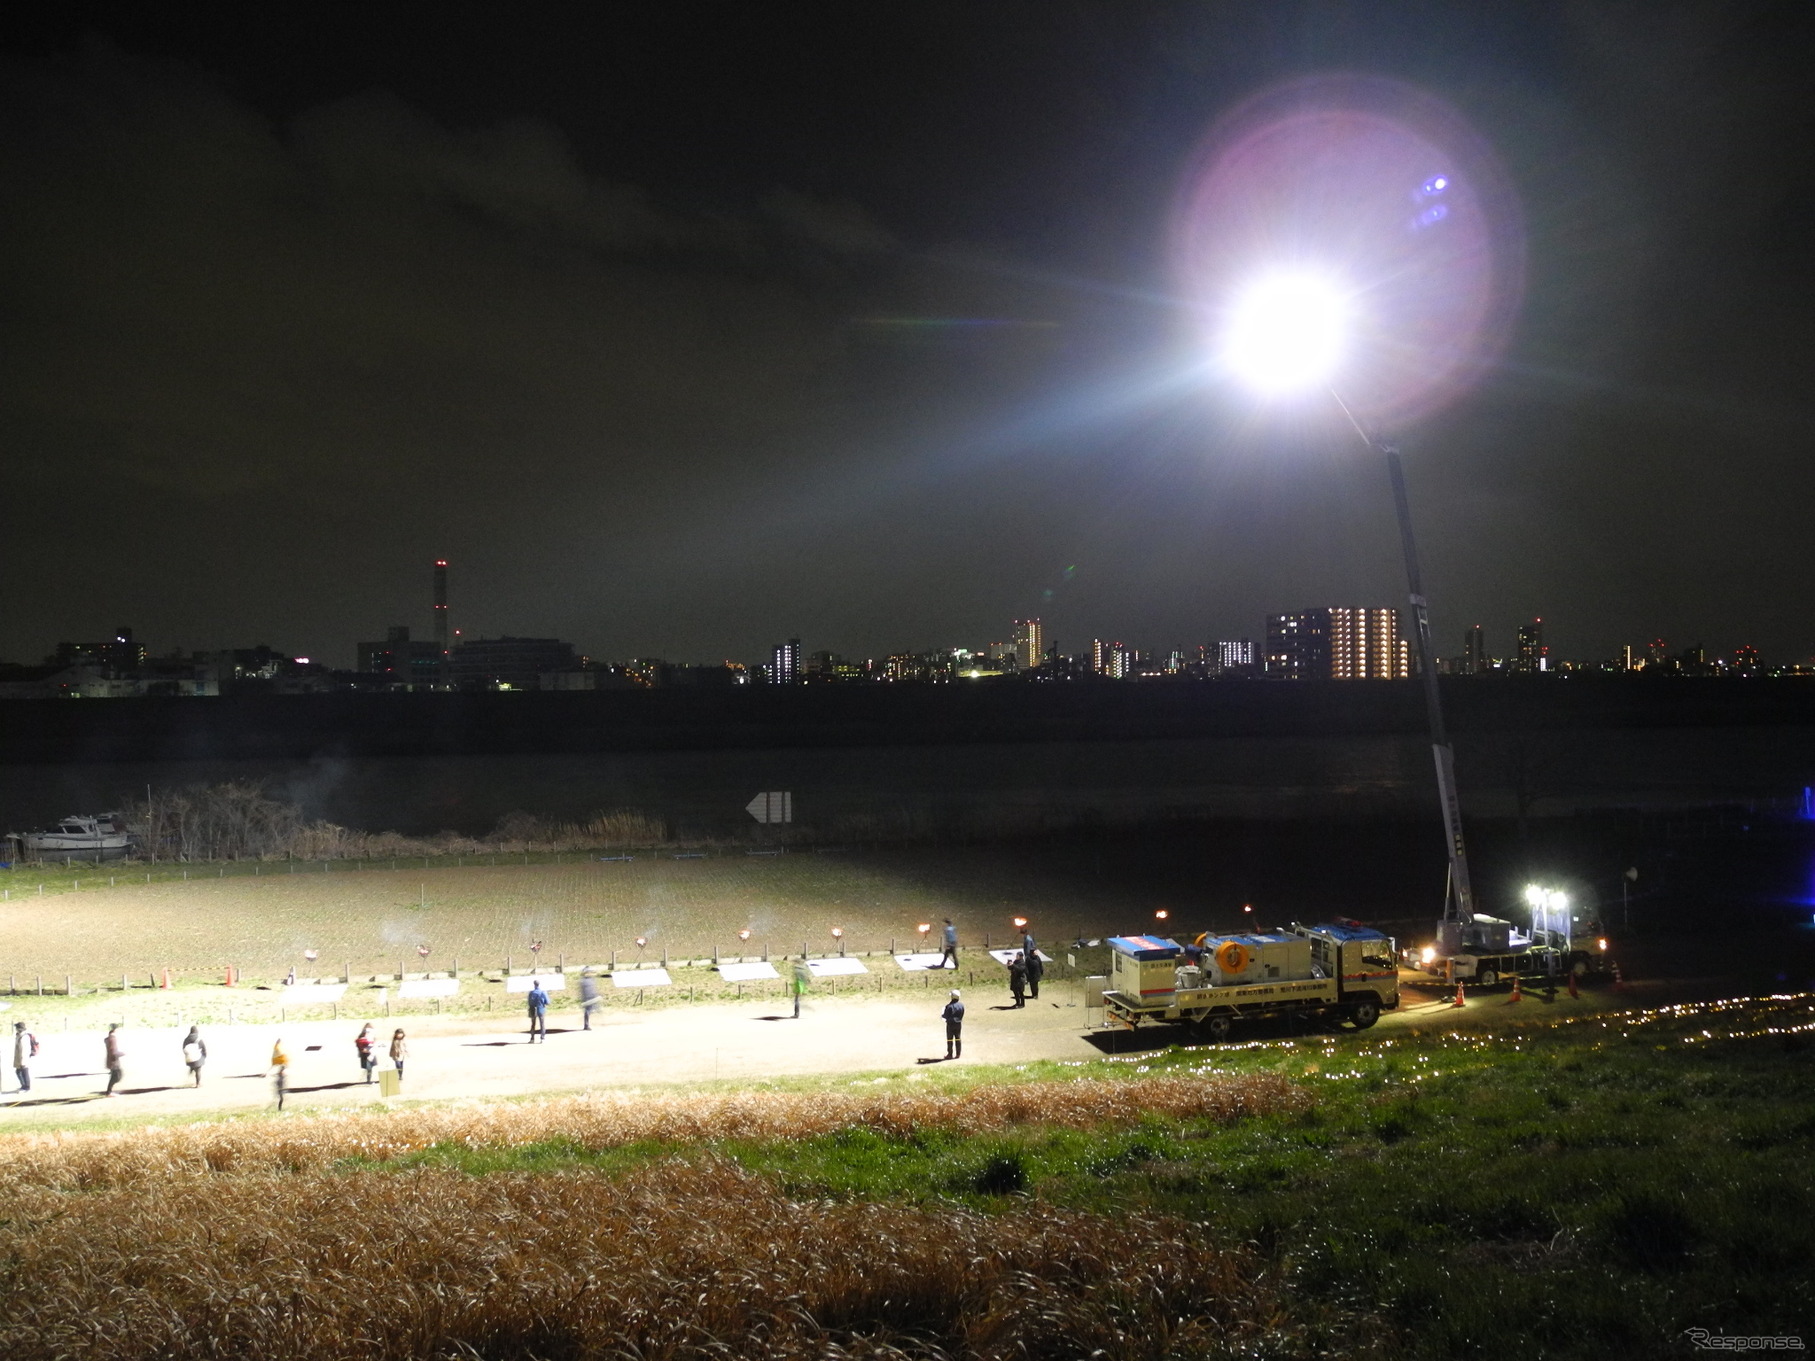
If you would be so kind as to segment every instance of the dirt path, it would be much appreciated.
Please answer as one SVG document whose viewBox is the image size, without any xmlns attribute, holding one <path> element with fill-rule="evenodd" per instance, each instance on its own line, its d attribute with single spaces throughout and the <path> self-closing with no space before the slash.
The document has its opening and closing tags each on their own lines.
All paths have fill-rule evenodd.
<svg viewBox="0 0 1815 1361">
<path fill-rule="evenodd" d="M 410 1050 L 402 1096 L 429 1099 L 478 1099 L 722 1080 L 756 1081 L 783 1076 L 907 1072 L 943 1055 L 942 993 L 929 998 L 810 996 L 798 1022 L 774 1001 L 611 1013 L 587 1031 L 566 1017 L 543 1044 L 529 1045 L 519 1018 L 414 1018 L 407 1022 Z M 360 1020 L 209 1027 L 204 1033 L 211 1051 L 201 1088 L 191 1088 L 180 1055 L 181 1031 L 127 1028 L 122 1095 L 104 1099 L 100 1031 L 45 1033 L 29 1096 L 20 1096 L 7 1070 L 7 1094 L 0 1101 L 0 1130 L 15 1131 L 139 1120 L 177 1120 L 269 1110 L 274 1102 L 266 1071 L 273 1042 L 281 1036 L 292 1059 L 287 1111 L 354 1110 L 381 1103 L 377 1087 L 364 1085 L 352 1045 Z M 1052 983 L 1022 1011 L 1005 1009 L 996 993 L 969 989 L 964 1062 L 988 1064 L 1087 1059 L 1141 1052 L 1182 1038 L 1172 1026 L 1129 1032 L 1087 1032 L 1078 983 Z M 1489 1026 L 1610 1010 L 1720 992 L 1710 979 L 1544 1000 L 1531 993 L 1517 1006 L 1502 992 L 1473 996 L 1461 1011 L 1443 994 L 1407 988 L 1399 1010 L 1382 1018 L 1379 1030 Z M 1287 1036 L 1290 1027 L 1254 1025 L 1248 1038 Z M 394 1023 L 373 1017 L 383 1048 Z"/>
</svg>

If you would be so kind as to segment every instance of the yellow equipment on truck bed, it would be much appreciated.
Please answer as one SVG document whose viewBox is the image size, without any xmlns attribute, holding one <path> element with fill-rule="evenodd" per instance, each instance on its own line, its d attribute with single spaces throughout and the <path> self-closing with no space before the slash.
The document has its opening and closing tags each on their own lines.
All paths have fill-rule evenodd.
<svg viewBox="0 0 1815 1361">
<path fill-rule="evenodd" d="M 1347 1020 L 1360 1030 L 1374 1025 L 1381 1011 L 1398 1006 L 1398 970 L 1393 939 L 1353 921 L 1305 926 L 1295 923 L 1284 931 L 1207 937 L 1189 950 L 1166 937 L 1140 936 L 1111 938 L 1111 974 L 1102 1000 L 1109 1020 L 1132 1027 L 1149 1020 L 1194 1025 L 1209 1039 L 1222 1040 L 1238 1020 L 1291 1013 L 1319 1014 Z"/>
</svg>

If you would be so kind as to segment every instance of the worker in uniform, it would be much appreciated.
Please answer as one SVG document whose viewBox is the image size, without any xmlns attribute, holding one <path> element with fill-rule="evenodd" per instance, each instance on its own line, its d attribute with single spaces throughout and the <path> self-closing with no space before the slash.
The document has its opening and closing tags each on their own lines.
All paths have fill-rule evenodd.
<svg viewBox="0 0 1815 1361">
<path fill-rule="evenodd" d="M 277 1110 L 282 1111 L 284 1107 L 288 1084 L 288 1070 L 291 1060 L 280 1037 L 274 1043 L 270 1063 L 270 1067 Z"/>
<path fill-rule="evenodd" d="M 1027 967 L 1022 954 L 1017 953 L 1011 956 L 1008 965 L 1009 984 L 1014 1008 L 1023 1008 L 1025 1004 L 1025 995 L 1027 979 Z"/>
<path fill-rule="evenodd" d="M 1037 1000 L 1044 967 L 1038 949 L 1028 949 L 1023 957 L 1029 996 Z"/>
<path fill-rule="evenodd" d="M 583 1016 L 583 1030 L 591 1030 L 594 1012 L 602 1005 L 597 979 L 591 967 L 582 970 L 579 986 L 580 1003 Z"/>
<path fill-rule="evenodd" d="M 948 960 L 952 969 L 956 970 L 958 966 L 957 959 L 957 933 L 951 918 L 945 918 L 943 929 L 943 952 L 939 968 L 945 968 Z"/>
<path fill-rule="evenodd" d="M 798 1019 L 800 1015 L 801 1001 L 810 984 L 812 976 L 804 954 L 799 959 L 793 962 L 792 970 L 791 989 L 793 996 L 793 1018 Z"/>
<path fill-rule="evenodd" d="M 965 1010 L 959 990 L 952 989 L 947 1003 L 942 1012 L 946 1027 L 946 1059 L 951 1060 L 961 1057 L 962 1047 L 962 1028 Z"/>
</svg>

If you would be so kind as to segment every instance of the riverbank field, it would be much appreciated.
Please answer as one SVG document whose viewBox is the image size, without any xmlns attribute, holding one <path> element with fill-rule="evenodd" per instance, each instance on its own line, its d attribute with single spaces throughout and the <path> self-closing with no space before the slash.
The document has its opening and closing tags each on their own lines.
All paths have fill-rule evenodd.
<svg viewBox="0 0 1815 1361">
<path fill-rule="evenodd" d="M 1057 847 L 864 850 L 753 855 L 740 851 L 636 852 L 630 860 L 578 853 L 359 862 L 240 862 L 222 865 L 20 867 L 1 875 L 0 986 L 56 992 L 64 985 L 148 987 L 169 968 L 173 981 L 218 984 L 230 966 L 251 982 L 287 976 L 331 978 L 513 968 L 747 957 L 801 952 L 877 954 L 937 947 L 941 922 L 952 917 L 968 950 L 1007 944 L 1024 916 L 1045 945 L 1150 926 L 1162 906 L 1204 928 L 1240 924 L 1242 901 L 1227 895 L 1220 903 Z"/>
<path fill-rule="evenodd" d="M 1807 1338 L 1806 1264 L 1815 1248 L 1815 1200 L 1805 1173 L 1815 1136 L 1804 1093 L 1815 999 L 1802 995 L 1663 1008 L 1503 1030 L 1324 1036 L 1078 1062 L 705 1087 L 689 1090 L 36 1136 L 0 1140 L 0 1353 L 10 1358 L 229 1355 L 252 1358 L 859 1356 L 920 1357 L 1491 1356 L 1513 1347 L 1557 1358 L 1692 1355 L 1694 1335 Z"/>
</svg>

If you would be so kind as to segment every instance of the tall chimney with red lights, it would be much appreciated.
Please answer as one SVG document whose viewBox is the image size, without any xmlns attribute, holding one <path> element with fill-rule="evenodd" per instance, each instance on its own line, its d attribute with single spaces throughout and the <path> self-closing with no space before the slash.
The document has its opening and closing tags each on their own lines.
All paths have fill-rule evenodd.
<svg viewBox="0 0 1815 1361">
<path fill-rule="evenodd" d="M 450 655 L 447 588 L 448 576 L 448 560 L 436 560 L 433 569 L 433 587 L 434 609 L 433 613 L 434 639 L 439 657 L 439 683 L 446 685 Z"/>
</svg>

